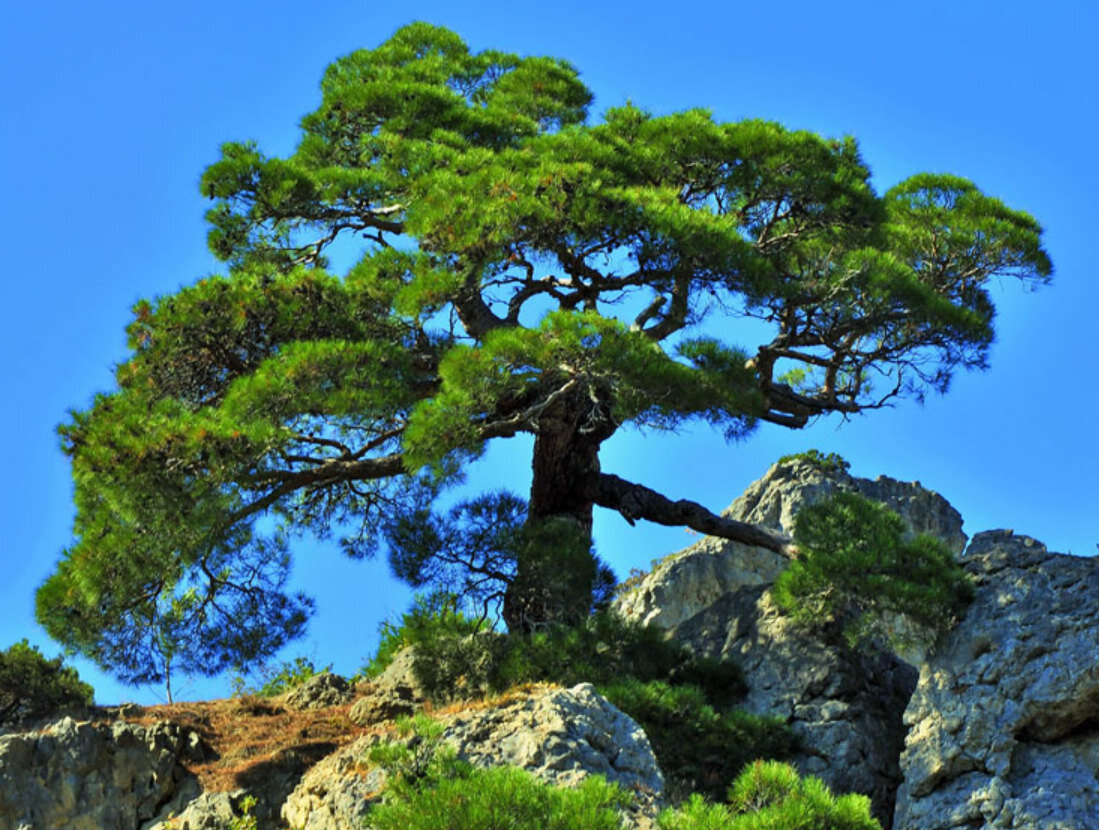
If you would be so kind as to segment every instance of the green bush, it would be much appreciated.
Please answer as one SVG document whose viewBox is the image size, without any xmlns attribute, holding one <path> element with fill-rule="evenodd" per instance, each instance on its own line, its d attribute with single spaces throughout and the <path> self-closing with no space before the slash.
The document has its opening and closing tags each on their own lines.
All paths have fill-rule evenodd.
<svg viewBox="0 0 1099 830">
<path fill-rule="evenodd" d="M 643 682 L 628 680 L 600 688 L 609 700 L 641 725 L 649 739 L 666 779 L 666 793 L 672 801 L 679 801 L 691 793 L 702 793 L 712 798 L 720 798 L 736 775 L 748 764 L 758 759 L 778 759 L 790 757 L 799 745 L 797 738 L 787 725 L 778 719 L 761 717 L 739 710 L 717 711 L 698 687 L 689 685 L 674 686 L 662 681 Z"/>
<path fill-rule="evenodd" d="M 743 772 L 728 790 L 728 805 L 707 803 L 701 796 L 696 795 L 678 809 L 665 811 L 659 818 L 660 830 L 880 830 L 880 825 L 870 814 L 870 800 L 864 795 L 834 796 L 820 780 L 812 777 L 800 778 L 795 770 L 787 764 L 760 761 L 752 765 Z"/>
<path fill-rule="evenodd" d="M 374 830 L 619 830 L 621 825 L 617 809 L 629 803 L 628 795 L 596 775 L 588 778 L 575 788 L 556 788 L 541 782 L 525 770 L 509 767 L 478 769 L 456 759 L 452 749 L 439 746 L 439 726 L 422 717 L 399 724 L 401 733 L 414 732 L 410 741 L 376 746 L 369 758 L 386 770 L 390 783 L 382 803 L 372 808 L 367 821 Z"/>
<path fill-rule="evenodd" d="M 823 453 L 819 450 L 814 448 L 800 453 L 791 454 L 780 457 L 777 463 L 781 465 L 796 461 L 805 461 L 825 473 L 846 473 L 850 467 L 850 463 L 840 455 L 836 453 Z"/>
<path fill-rule="evenodd" d="M 65 707 L 92 704 L 94 691 L 90 685 L 81 681 L 75 669 L 64 665 L 62 657 L 46 659 L 36 646 L 32 646 L 25 639 L 0 652 L 0 724 L 14 724 L 24 719 L 43 716 Z"/>
<path fill-rule="evenodd" d="M 382 674 L 401 650 L 410 646 L 417 646 L 417 653 L 430 651 L 430 646 L 439 639 L 464 638 L 490 629 L 486 621 L 470 619 L 458 610 L 458 600 L 454 595 L 443 593 L 416 596 L 411 609 L 404 613 L 399 622 L 384 621 L 379 628 L 380 639 L 377 653 L 363 667 L 357 675 L 372 679 Z"/>
<path fill-rule="evenodd" d="M 970 579 L 943 543 L 928 534 L 905 540 L 906 525 L 898 514 L 883 505 L 853 493 L 842 492 L 800 510 L 796 518 L 794 537 L 800 551 L 798 559 L 779 576 L 772 593 L 779 606 L 794 618 L 813 625 L 841 622 L 850 642 L 884 639 L 903 647 L 908 639 L 930 642 L 959 617 L 974 594 Z M 895 624 L 898 614 L 910 623 L 909 635 L 901 637 Z"/>
<path fill-rule="evenodd" d="M 291 660 L 287 660 L 274 667 L 265 667 L 259 673 L 263 680 L 262 685 L 255 687 L 247 685 L 243 670 L 231 679 L 232 693 L 234 697 L 253 696 L 264 698 L 276 697 L 290 691 L 316 675 L 331 671 L 332 664 L 318 670 L 313 661 L 303 656 L 299 656 Z"/>
<path fill-rule="evenodd" d="M 630 678 L 641 680 L 676 680 L 681 676 L 697 683 L 702 677 L 714 689 L 721 687 L 728 698 L 739 698 L 746 691 L 742 674 L 736 665 L 727 662 L 719 666 L 715 661 L 697 661 L 680 645 L 668 639 L 663 631 L 626 621 L 611 612 L 600 612 L 589 617 L 583 624 L 573 627 L 554 627 L 525 636 L 509 636 L 506 656 L 495 675 L 495 687 L 499 690 L 527 682 L 552 682 L 567 686 L 582 682 L 600 685 Z"/>
</svg>

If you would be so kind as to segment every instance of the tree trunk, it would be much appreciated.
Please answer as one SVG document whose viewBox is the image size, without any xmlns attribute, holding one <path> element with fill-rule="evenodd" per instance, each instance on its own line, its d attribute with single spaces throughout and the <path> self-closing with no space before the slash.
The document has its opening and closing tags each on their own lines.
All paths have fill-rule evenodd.
<svg viewBox="0 0 1099 830">
<path fill-rule="evenodd" d="M 528 632 L 556 623 L 573 624 L 590 611 L 597 569 L 591 543 L 594 490 L 600 476 L 599 446 L 616 430 L 606 405 L 584 389 L 557 401 L 540 416 L 532 461 L 533 475 L 524 543 L 518 555 L 516 576 L 505 594 L 503 617 L 510 630 Z"/>
</svg>

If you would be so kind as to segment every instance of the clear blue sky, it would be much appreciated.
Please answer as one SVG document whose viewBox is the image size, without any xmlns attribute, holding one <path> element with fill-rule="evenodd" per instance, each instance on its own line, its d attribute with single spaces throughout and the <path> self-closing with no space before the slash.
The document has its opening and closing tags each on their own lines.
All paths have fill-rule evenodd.
<svg viewBox="0 0 1099 830">
<path fill-rule="evenodd" d="M 112 366 L 124 357 L 123 330 L 134 300 L 171 291 L 218 268 L 206 249 L 198 177 L 224 140 L 256 138 L 271 154 L 292 149 L 299 117 L 316 106 L 318 81 L 327 62 L 355 48 L 376 45 L 406 21 L 422 19 L 453 27 L 475 47 L 569 58 L 596 95 L 595 113 L 629 99 L 657 113 L 703 105 L 725 120 L 758 116 L 829 134 L 854 133 L 881 189 L 920 170 L 956 173 L 1042 221 L 1056 269 L 1054 285 L 1032 294 L 1009 282 L 997 291 L 999 336 L 988 373 L 959 377 L 949 395 L 795 433 L 765 427 L 746 443 L 730 446 L 702 430 L 683 436 L 616 436 L 604 453 L 604 469 L 720 510 L 781 454 L 813 447 L 845 454 L 859 475 L 918 480 L 946 496 L 965 516 L 967 533 L 1003 526 L 1033 535 L 1058 550 L 1091 555 L 1099 539 L 1099 440 L 1095 437 L 1099 390 L 1087 373 L 1094 358 L 1099 174 L 1099 3 L 1068 0 L 1034 3 L 925 0 L 919 3 L 717 2 L 363 2 L 284 3 L 280 0 L 161 3 L 104 1 L 9 4 L 0 31 L 0 170 L 4 265 L 5 405 L 0 410 L 6 447 L 0 479 L 0 649 L 24 636 L 57 654 L 33 621 L 33 592 L 68 541 L 73 511 L 68 470 L 53 433 L 68 408 L 86 406 L 94 392 L 110 388 Z M 384 562 L 349 563 L 334 549 L 313 547 L 297 560 L 296 579 L 319 603 L 308 638 L 287 649 L 350 674 L 373 651 L 378 621 L 405 608 L 409 594 L 389 579 Z M 685 531 L 627 526 L 613 514 L 597 517 L 597 546 L 621 575 L 691 541 Z M 474 470 L 473 483 L 524 490 L 529 455 L 505 442 Z M 157 690 L 121 688 L 77 660 L 102 701 L 155 702 Z M 187 686 L 184 697 L 223 696 L 225 679 Z"/>
</svg>

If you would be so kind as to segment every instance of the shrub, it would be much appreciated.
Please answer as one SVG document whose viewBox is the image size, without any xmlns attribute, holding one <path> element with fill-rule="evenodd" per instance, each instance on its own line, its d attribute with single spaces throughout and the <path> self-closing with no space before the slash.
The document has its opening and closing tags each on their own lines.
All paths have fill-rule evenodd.
<svg viewBox="0 0 1099 830">
<path fill-rule="evenodd" d="M 265 682 L 254 693 L 257 697 L 268 698 L 273 697 L 289 692 L 314 676 L 331 670 L 331 664 L 319 670 L 311 660 L 302 656 L 298 656 L 291 661 L 285 661 L 275 668 L 264 672 Z"/>
<path fill-rule="evenodd" d="M 880 825 L 870 814 L 870 800 L 864 795 L 834 796 L 820 780 L 812 777 L 800 778 L 795 770 L 787 764 L 761 761 L 749 766 L 728 790 L 728 805 L 710 804 L 696 795 L 678 809 L 665 811 L 659 818 L 660 830 L 880 830 Z"/>
<path fill-rule="evenodd" d="M 621 791 L 595 776 L 587 778 L 574 788 L 558 788 L 540 782 L 524 770 L 508 766 L 486 769 L 465 769 L 454 773 L 452 777 L 442 778 L 402 798 L 393 799 L 375 807 L 369 815 L 369 825 L 377 830 L 619 830 L 621 822 L 615 808 L 624 803 Z"/>
<path fill-rule="evenodd" d="M 668 640 L 661 630 L 629 622 L 610 612 L 600 612 L 589 617 L 583 624 L 573 627 L 554 627 L 525 636 L 512 635 L 509 639 L 506 658 L 497 671 L 494 686 L 499 690 L 528 682 L 553 682 L 568 686 L 581 682 L 590 682 L 596 685 L 615 682 L 625 678 L 644 680 L 670 679 L 680 674 L 697 675 L 712 671 L 714 686 L 724 682 L 730 696 L 741 696 L 745 689 L 742 675 L 734 663 L 717 670 L 710 662 L 693 668 L 694 658 L 680 645 Z"/>
<path fill-rule="evenodd" d="M 487 621 L 470 619 L 458 610 L 458 599 L 452 594 L 434 593 L 416 597 L 411 609 L 404 613 L 398 623 L 384 620 L 379 629 L 380 638 L 377 653 L 363 667 L 357 676 L 373 678 L 382 674 L 401 650 L 410 646 L 417 646 L 417 652 L 428 651 L 435 641 L 445 638 L 464 638 L 489 629 Z"/>
<path fill-rule="evenodd" d="M 737 709 L 721 712 L 713 707 L 699 688 L 691 685 L 674 686 L 662 681 L 626 681 L 602 687 L 601 691 L 611 702 L 638 722 L 648 737 L 666 778 L 666 793 L 675 802 L 696 791 L 713 798 L 720 798 L 736 775 L 749 763 L 761 758 L 768 759 L 787 758 L 799 747 L 798 739 L 780 719 L 760 717 Z"/>
<path fill-rule="evenodd" d="M 881 638 L 906 646 L 893 624 L 899 614 L 912 624 L 910 639 L 931 641 L 961 615 L 974 594 L 970 579 L 943 543 L 928 534 L 905 540 L 906 525 L 899 515 L 883 505 L 853 493 L 842 492 L 800 510 L 796 518 L 794 537 L 800 551 L 799 558 L 779 576 L 772 593 L 779 606 L 797 620 L 816 625 L 840 621 L 851 643 Z"/>
<path fill-rule="evenodd" d="M 367 821 L 374 830 L 618 830 L 621 825 L 616 809 L 628 804 L 628 796 L 596 775 L 585 779 L 578 787 L 567 789 L 551 787 L 524 770 L 508 767 L 478 769 L 456 759 L 452 749 L 439 746 L 439 726 L 422 717 L 399 724 L 403 734 L 415 733 L 407 743 L 382 745 L 372 750 L 370 759 L 385 769 L 391 782 L 383 802 L 372 809 Z"/>
<path fill-rule="evenodd" d="M 824 473 L 846 473 L 850 467 L 850 463 L 840 455 L 836 453 L 823 453 L 815 448 L 802 452 L 780 457 L 777 463 L 781 465 L 796 461 L 805 461 Z"/>
<path fill-rule="evenodd" d="M 64 665 L 62 657 L 46 659 L 36 646 L 32 646 L 25 639 L 0 653 L 0 724 L 13 724 L 25 719 L 46 715 L 61 708 L 92 704 L 94 691 L 90 685 L 81 681 L 75 669 Z"/>
</svg>

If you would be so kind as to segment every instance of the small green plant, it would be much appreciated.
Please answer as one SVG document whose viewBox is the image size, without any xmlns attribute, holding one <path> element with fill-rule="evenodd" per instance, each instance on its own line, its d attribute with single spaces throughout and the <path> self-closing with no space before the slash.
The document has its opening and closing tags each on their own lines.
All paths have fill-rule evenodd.
<svg viewBox="0 0 1099 830">
<path fill-rule="evenodd" d="M 666 778 L 666 793 L 674 803 L 697 791 L 711 798 L 720 798 L 736 775 L 748 764 L 758 759 L 781 759 L 790 757 L 800 744 L 796 736 L 780 719 L 757 716 L 738 709 L 720 711 L 712 706 L 701 689 L 692 685 L 673 686 L 663 681 L 640 682 L 635 680 L 626 680 L 599 689 L 609 700 L 641 725 L 649 739 Z"/>
<path fill-rule="evenodd" d="M 253 811 L 257 803 L 256 797 L 251 794 L 247 794 L 242 800 L 240 804 L 241 814 L 230 820 L 228 830 L 257 830 L 258 826 L 258 820 Z"/>
<path fill-rule="evenodd" d="M 665 811 L 659 818 L 660 830 L 880 830 L 880 824 L 871 816 L 869 799 L 862 795 L 834 796 L 820 780 L 812 777 L 801 778 L 790 765 L 772 761 L 760 761 L 745 769 L 729 789 L 727 805 L 709 803 L 699 795 L 694 795 L 678 809 Z"/>
<path fill-rule="evenodd" d="M 27 718 L 43 716 L 65 707 L 92 704 L 94 692 L 90 685 L 80 680 L 76 669 L 64 665 L 63 657 L 49 659 L 43 656 L 37 646 L 33 646 L 25 639 L 0 652 L 0 724 L 11 724 Z"/>
<path fill-rule="evenodd" d="M 372 809 L 367 822 L 376 830 L 617 830 L 621 825 L 617 810 L 629 802 L 627 795 L 598 776 L 590 776 L 576 788 L 560 789 L 541 782 L 525 770 L 509 767 L 478 769 L 457 759 L 452 749 L 441 744 L 442 726 L 423 716 L 399 721 L 398 730 L 405 742 L 380 745 L 372 749 L 369 760 L 385 769 L 389 782 L 383 802 Z"/>
<path fill-rule="evenodd" d="M 798 559 L 779 576 L 772 593 L 779 606 L 796 619 L 813 626 L 839 622 L 852 645 L 881 639 L 903 647 L 907 640 L 932 641 L 961 615 L 974 594 L 970 579 L 943 543 L 927 534 L 905 539 L 906 525 L 899 515 L 883 505 L 854 493 L 842 492 L 802 509 L 796 517 L 794 537 L 800 551 Z M 909 622 L 908 634 L 901 636 L 895 623 L 898 614 Z"/>
<path fill-rule="evenodd" d="M 264 698 L 270 698 L 289 692 L 315 675 L 330 671 L 333 665 L 318 669 L 311 659 L 299 656 L 291 660 L 287 660 L 276 666 L 264 668 L 259 672 L 264 682 L 257 688 L 248 685 L 243 672 L 235 675 L 230 681 L 233 697 L 254 696 Z"/>
<path fill-rule="evenodd" d="M 797 461 L 805 461 L 824 473 L 846 473 L 850 467 L 850 463 L 840 455 L 834 452 L 824 453 L 814 448 L 803 452 L 782 456 L 777 463 L 782 465 Z"/>
</svg>

